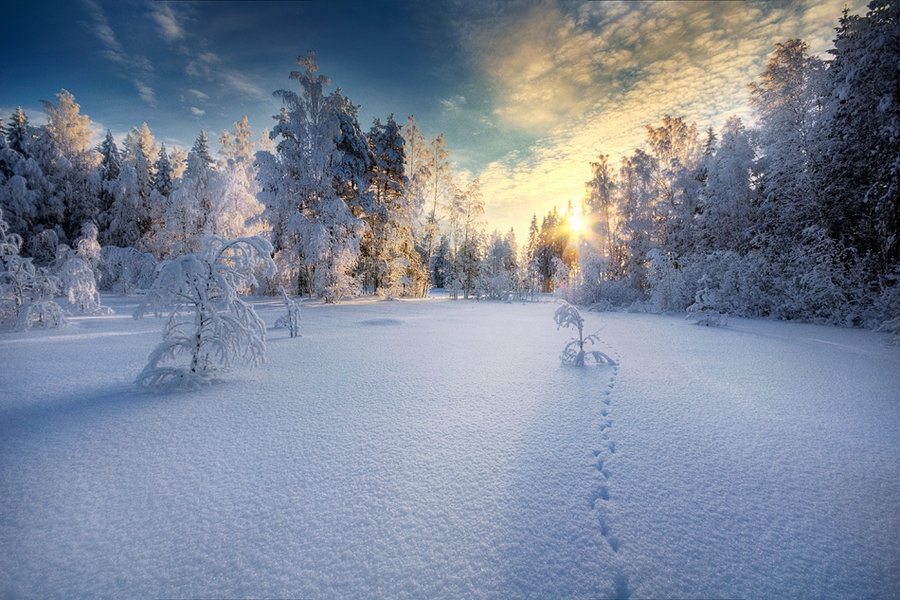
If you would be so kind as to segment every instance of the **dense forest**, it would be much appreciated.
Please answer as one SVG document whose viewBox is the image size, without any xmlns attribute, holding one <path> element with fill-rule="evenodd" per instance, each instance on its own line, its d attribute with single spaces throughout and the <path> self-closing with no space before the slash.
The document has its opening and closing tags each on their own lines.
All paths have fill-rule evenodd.
<svg viewBox="0 0 900 600">
<path fill-rule="evenodd" d="M 261 234 L 271 243 L 278 275 L 260 280 L 256 293 L 275 293 L 278 287 L 335 302 L 356 294 L 425 295 L 430 287 L 446 288 L 453 297 L 526 298 L 537 292 L 558 292 L 573 302 L 598 308 L 715 313 L 805 320 L 900 330 L 900 102 L 898 6 L 889 0 L 873 0 L 865 16 L 842 14 L 828 59 L 812 56 L 803 40 L 779 42 L 763 72 L 748 86 L 754 124 L 731 117 L 719 131 L 666 115 L 658 125 L 648 125 L 646 143 L 616 164 L 604 153 L 586 167 L 585 194 L 581 204 L 534 218 L 520 249 L 514 231 L 488 233 L 479 181 L 454 178 L 443 135 L 427 140 L 412 117 L 401 126 L 391 115 L 363 130 L 357 106 L 319 72 L 313 53 L 298 58 L 297 89 L 276 91 L 284 104 L 270 131 L 254 136 L 246 117 L 221 134 L 219 156 L 213 156 L 204 130 L 189 151 L 158 144 L 145 122 L 118 143 L 110 133 L 96 146 L 90 121 L 69 91 L 61 90 L 54 102 L 43 102 L 48 124 L 34 127 L 20 108 L 0 125 L 0 197 L 3 273 L 0 317 L 7 326 L 20 321 L 24 305 L 46 303 L 60 293 L 81 310 L 96 310 L 95 287 L 125 293 L 150 287 L 161 262 L 198 251 L 209 235 L 230 239 Z"/>
</svg>

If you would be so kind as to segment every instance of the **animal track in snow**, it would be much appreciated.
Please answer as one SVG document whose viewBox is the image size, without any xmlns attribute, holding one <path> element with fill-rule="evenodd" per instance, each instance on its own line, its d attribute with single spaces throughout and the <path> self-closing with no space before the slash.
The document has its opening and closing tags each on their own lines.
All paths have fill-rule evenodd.
<svg viewBox="0 0 900 600">
<path fill-rule="evenodd" d="M 602 402 L 603 406 L 599 412 L 603 418 L 599 425 L 600 438 L 603 442 L 602 448 L 593 451 L 595 459 L 594 466 L 597 474 L 595 483 L 592 487 L 590 497 L 590 509 L 596 511 L 601 534 L 607 542 L 614 553 L 618 553 L 621 547 L 621 543 L 618 537 L 614 535 L 610 517 L 610 509 L 611 495 L 609 482 L 612 477 L 612 473 L 607 467 L 609 460 L 616 451 L 616 442 L 609 439 L 614 422 L 610 415 L 612 408 L 612 394 L 616 384 L 620 360 L 618 353 L 613 351 L 615 362 L 612 366 L 612 373 L 603 391 Z M 613 583 L 615 587 L 615 596 L 620 597 L 629 597 L 627 576 L 622 584 L 618 577 Z"/>
</svg>

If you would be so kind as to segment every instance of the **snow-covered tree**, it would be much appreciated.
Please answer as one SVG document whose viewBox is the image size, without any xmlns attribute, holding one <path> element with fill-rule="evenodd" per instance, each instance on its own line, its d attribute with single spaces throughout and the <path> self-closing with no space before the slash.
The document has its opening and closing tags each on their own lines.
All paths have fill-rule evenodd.
<svg viewBox="0 0 900 600">
<path fill-rule="evenodd" d="M 101 307 L 99 294 L 96 285 L 95 275 L 89 264 L 74 251 L 67 249 L 64 253 L 63 263 L 60 272 L 60 278 L 62 282 L 62 291 L 68 297 L 69 311 L 85 314 L 92 314 L 98 312 Z"/>
<path fill-rule="evenodd" d="M 287 313 L 278 319 L 275 324 L 275 327 L 284 327 L 289 329 L 290 337 L 299 337 L 301 325 L 301 309 L 300 304 L 297 300 L 289 298 L 283 286 L 277 286 L 284 300 Z"/>
<path fill-rule="evenodd" d="M 647 255 L 648 269 L 647 279 L 651 302 L 655 310 L 661 312 L 680 311 L 684 309 L 687 303 L 684 276 L 677 257 L 674 253 L 657 248 L 652 248 Z"/>
<path fill-rule="evenodd" d="M 57 103 L 42 101 L 48 120 L 46 128 L 58 156 L 52 174 L 57 192 L 64 206 L 63 229 L 68 239 L 74 239 L 84 222 L 90 220 L 97 220 L 100 210 L 99 201 L 99 180 L 96 168 L 99 156 L 92 147 L 93 134 L 90 119 L 85 115 L 80 114 L 80 108 L 71 93 L 64 89 L 57 94 Z"/>
<path fill-rule="evenodd" d="M 214 235 L 204 239 L 202 253 L 183 255 L 165 263 L 152 287 L 134 314 L 137 319 L 150 312 L 171 311 L 164 333 L 164 341 L 153 350 L 146 366 L 136 380 L 140 385 L 154 389 L 194 389 L 212 382 L 217 374 L 238 362 L 256 366 L 265 360 L 265 325 L 250 305 L 240 298 L 239 291 L 242 287 L 255 284 L 254 267 L 262 262 L 268 275 L 274 274 L 275 266 L 270 257 L 272 245 L 259 236 L 228 240 Z"/>
<path fill-rule="evenodd" d="M 658 194 L 653 179 L 653 175 L 656 168 L 654 158 L 639 149 L 632 156 L 623 158 L 619 176 L 619 188 L 620 192 L 618 212 L 620 217 L 617 238 L 623 244 L 613 261 L 622 265 L 622 274 L 632 289 L 642 295 L 646 288 L 646 257 L 652 246 L 653 221 L 652 208 Z"/>
<path fill-rule="evenodd" d="M 164 143 L 162 143 L 156 161 L 153 166 L 153 171 L 151 180 L 151 184 L 155 190 L 163 200 L 167 200 L 174 187 L 174 179 L 172 167 Z"/>
<path fill-rule="evenodd" d="M 448 213 L 453 213 L 455 209 L 451 206 L 456 199 L 457 193 L 456 186 L 453 182 L 450 172 L 449 152 L 446 148 L 443 133 L 432 139 L 427 149 L 423 154 L 421 171 L 417 178 L 421 182 L 421 188 L 424 200 L 425 216 L 424 232 L 426 241 L 426 263 L 430 269 L 436 246 L 439 242 L 441 232 L 439 210 L 443 210 Z M 450 236 L 454 235 L 451 230 Z"/>
<path fill-rule="evenodd" d="M 824 66 L 821 60 L 808 54 L 808 45 L 799 39 L 790 39 L 785 42 L 776 44 L 774 53 L 757 81 L 750 84 L 750 103 L 758 120 L 761 157 L 757 166 L 761 174 L 758 184 L 761 196 L 757 225 L 760 241 L 765 243 L 773 254 L 785 255 L 796 241 L 800 232 L 821 220 L 821 208 L 812 163 L 814 152 L 812 132 L 821 124 L 820 93 L 822 89 Z"/>
<path fill-rule="evenodd" d="M 457 260 L 462 277 L 464 297 L 467 298 L 475 292 L 480 274 L 480 260 L 484 238 L 484 200 L 480 190 L 480 185 L 477 178 L 467 184 L 463 198 L 464 202 L 460 244 L 458 248 Z"/>
<path fill-rule="evenodd" d="M 506 234 L 501 234 L 498 230 L 494 230 L 487 242 L 484 255 L 481 262 L 478 287 L 478 295 L 492 299 L 503 300 L 507 299 L 511 293 L 516 291 L 518 287 L 517 272 L 517 246 L 514 232 L 511 228 Z"/>
<path fill-rule="evenodd" d="M 352 272 L 356 265 L 360 239 L 365 229 L 363 220 L 354 215 L 345 198 L 358 181 L 343 179 L 360 157 L 351 160 L 337 144 L 349 134 L 341 126 L 347 126 L 346 104 L 340 94 L 325 95 L 324 90 L 330 83 L 329 78 L 319 74 L 314 55 L 311 51 L 308 56 L 297 58 L 303 70 L 291 73 L 291 78 L 299 81 L 302 89 L 299 94 L 289 90 L 276 91 L 285 104 L 271 135 L 279 139 L 275 155 L 261 152 L 256 154 L 261 190 L 258 197 L 266 207 L 261 216 L 269 226 L 272 242 L 282 269 L 302 272 L 310 290 L 329 302 L 336 302 L 345 296 L 355 293 L 357 285 Z"/>
<path fill-rule="evenodd" d="M 260 189 L 256 177 L 253 155 L 254 144 L 248 120 L 245 115 L 241 121 L 233 123 L 234 132 L 224 131 L 219 140 L 223 159 L 217 179 L 218 187 L 214 195 L 216 201 L 213 213 L 213 230 L 215 234 L 228 238 L 251 236 L 260 233 L 262 228 L 256 218 L 263 209 L 256 196 Z"/>
<path fill-rule="evenodd" d="M 570 340 L 564 348 L 561 357 L 563 364 L 578 366 L 584 366 L 586 357 L 592 357 L 598 363 L 615 364 L 615 361 L 605 354 L 596 350 L 584 350 L 585 343 L 595 343 L 600 340 L 597 333 L 591 334 L 585 337 L 583 334 L 584 320 L 577 308 L 563 300 L 554 314 L 554 320 L 557 325 L 557 329 L 573 327 L 578 330 L 578 337 Z"/>
<path fill-rule="evenodd" d="M 219 200 L 219 186 L 213 160 L 209 152 L 208 141 L 205 131 L 201 131 L 188 156 L 188 165 L 176 189 L 171 193 L 164 217 L 164 227 L 160 227 L 159 235 L 165 239 L 163 244 L 167 252 L 176 254 L 198 251 L 202 241 L 206 236 L 216 234 L 214 214 Z"/>
<path fill-rule="evenodd" d="M 537 217 L 535 212 L 529 226 L 528 240 L 524 249 L 523 263 L 525 271 L 522 279 L 526 284 L 526 290 L 530 294 L 531 300 L 534 300 L 534 293 L 540 290 L 540 272 L 539 268 L 540 254 L 541 249 L 540 244 L 540 231 L 537 224 Z"/>
<path fill-rule="evenodd" d="M 23 111 L 19 107 L 14 113 L 6 132 L 8 144 L 0 153 L 0 163 L 5 174 L 5 181 L 0 181 L 0 206 L 4 211 L 10 231 L 22 236 L 27 247 L 31 236 L 45 229 L 54 229 L 61 235 L 64 216 L 63 190 L 57 189 L 68 163 L 63 159 L 51 135 L 46 127 L 39 128 L 31 127 Z"/>
<path fill-rule="evenodd" d="M 595 243 L 608 257 L 612 257 L 614 253 L 615 213 L 615 199 L 616 185 L 614 172 L 608 161 L 609 155 L 599 154 L 597 162 L 590 162 L 592 178 L 586 182 L 586 192 L 585 207 L 593 227 L 589 234 L 596 238 Z"/>
<path fill-rule="evenodd" d="M 137 153 L 128 158 L 122 166 L 118 177 L 104 186 L 112 196 L 112 204 L 109 211 L 109 220 L 105 238 L 105 244 L 123 247 L 145 247 L 145 241 L 149 234 L 152 223 L 150 201 L 152 189 L 150 178 L 149 162 L 143 148 L 143 142 L 139 141 Z"/>
<path fill-rule="evenodd" d="M 60 288 L 59 279 L 49 274 L 46 268 L 34 266 L 31 258 L 21 257 L 20 252 L 22 244 L 21 236 L 11 233 L 0 208 L 0 327 L 7 328 L 14 327 L 19 330 L 25 330 L 37 327 L 42 328 L 57 328 L 65 324 L 62 309 L 53 299 Z"/>
<path fill-rule="evenodd" d="M 76 243 L 75 248 L 71 250 L 64 246 L 59 247 L 64 250 L 57 260 L 62 263 L 59 273 L 62 284 L 62 290 L 68 299 L 70 311 L 86 314 L 97 313 L 102 309 L 97 285 L 101 255 L 101 248 L 97 240 L 98 231 L 95 224 L 89 221 L 83 224 L 81 237 Z"/>
<path fill-rule="evenodd" d="M 148 290 L 154 283 L 159 262 L 152 254 L 141 252 L 131 247 L 107 246 L 102 247 L 97 270 L 100 289 L 117 293 L 123 295 L 128 295 L 140 290 Z"/>
<path fill-rule="evenodd" d="M 98 224 L 102 238 L 105 239 L 112 217 L 112 208 L 116 199 L 114 194 L 117 188 L 116 183 L 122 170 L 122 163 L 121 156 L 111 131 L 107 130 L 106 136 L 100 146 L 99 151 L 101 157 L 99 167 Z"/>
<path fill-rule="evenodd" d="M 657 193 L 653 208 L 654 231 L 653 236 L 655 242 L 670 251 L 681 254 L 691 251 L 694 245 L 694 221 L 698 208 L 701 183 L 699 173 L 702 150 L 696 124 L 688 124 L 680 117 L 674 118 L 665 114 L 659 127 L 647 127 L 647 143 L 655 160 L 653 164 L 653 177 Z"/>
<path fill-rule="evenodd" d="M 28 120 L 26 115 L 21 107 L 17 107 L 10 118 L 10 122 L 4 132 L 10 149 L 23 156 L 28 154 L 28 146 L 33 136 Z"/>
<path fill-rule="evenodd" d="M 133 127 L 131 131 L 127 134 L 124 140 L 123 148 L 126 160 L 135 160 L 140 153 L 147 157 L 152 157 L 158 154 L 159 148 L 146 122 L 143 122 L 140 127 Z"/>
<path fill-rule="evenodd" d="M 700 213 L 698 217 L 698 227 L 697 246 L 709 251 L 722 250 L 746 251 L 750 245 L 751 228 L 753 224 L 753 205 L 754 191 L 751 184 L 755 152 L 748 132 L 739 118 L 731 116 L 722 129 L 719 143 L 713 151 L 705 153 L 706 184 L 700 195 Z"/>
<path fill-rule="evenodd" d="M 816 160 L 821 181 L 825 223 L 830 236 L 845 246 L 857 249 L 860 257 L 870 256 L 871 277 L 883 283 L 900 260 L 900 153 L 900 76 L 898 69 L 900 58 L 900 5 L 896 0 L 877 0 L 869 3 L 867 12 L 864 16 L 850 15 L 846 10 L 840 20 L 827 72 L 823 108 L 825 126 L 816 129 Z"/>
<path fill-rule="evenodd" d="M 373 158 L 373 168 L 370 176 L 372 197 L 374 201 L 373 209 L 365 215 L 368 227 L 361 254 L 366 257 L 367 274 L 377 292 L 389 297 L 416 294 L 422 287 L 427 277 L 415 245 L 415 230 L 420 208 L 416 196 L 406 193 L 408 180 L 405 174 L 405 142 L 392 114 L 384 124 L 377 118 L 368 134 L 369 145 Z"/>
</svg>

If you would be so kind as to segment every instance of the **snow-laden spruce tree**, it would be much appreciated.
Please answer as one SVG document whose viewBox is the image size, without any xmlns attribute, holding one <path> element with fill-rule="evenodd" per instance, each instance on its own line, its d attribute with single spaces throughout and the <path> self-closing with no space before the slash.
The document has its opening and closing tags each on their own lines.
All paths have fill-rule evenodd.
<svg viewBox="0 0 900 600">
<path fill-rule="evenodd" d="M 356 293 L 358 287 L 352 273 L 360 252 L 360 240 L 366 228 L 364 221 L 352 212 L 361 208 L 354 194 L 368 188 L 359 172 L 367 151 L 364 137 L 358 140 L 355 109 L 338 91 L 325 95 L 325 89 L 331 81 L 319 72 L 312 52 L 297 60 L 303 70 L 291 73 L 291 78 L 299 81 L 302 89 L 299 93 L 288 90 L 277 90 L 285 105 L 270 136 L 278 141 L 276 153 L 258 152 L 256 156 L 260 186 L 259 200 L 266 206 L 259 219 L 267 223 L 280 267 L 287 271 L 301 272 L 311 292 L 329 302 L 339 302 L 342 297 Z"/>
<path fill-rule="evenodd" d="M 557 324 L 558 329 L 572 327 L 578 329 L 578 337 L 570 340 L 565 346 L 561 355 L 561 359 L 564 364 L 576 366 L 585 366 L 585 356 L 591 356 L 597 364 L 615 364 L 614 360 L 602 352 L 595 350 L 586 351 L 584 347 L 585 343 L 594 343 L 599 340 L 598 333 L 591 334 L 585 337 L 583 333 L 584 320 L 577 308 L 563 300 L 554 315 L 554 320 Z"/>
<path fill-rule="evenodd" d="M 227 240 L 218 236 L 210 236 L 203 240 L 202 253 L 183 255 L 164 263 L 155 282 L 134 315 L 137 319 L 152 311 L 158 315 L 167 310 L 172 310 L 164 331 L 164 339 L 151 353 L 147 364 L 136 380 L 140 385 L 157 390 L 195 389 L 212 381 L 218 373 L 241 361 L 255 367 L 265 359 L 265 325 L 250 305 L 240 298 L 238 292 L 242 287 L 255 285 L 254 267 L 262 263 L 266 276 L 275 275 L 275 265 L 271 258 L 272 247 L 269 242 L 258 236 Z"/>
<path fill-rule="evenodd" d="M 199 250 L 203 239 L 209 235 L 215 235 L 214 226 L 214 208 L 218 201 L 219 176 L 209 152 L 208 141 L 205 131 L 201 131 L 188 156 L 188 165 L 183 176 L 169 197 L 164 217 L 164 223 L 160 224 L 160 236 L 163 240 L 166 250 L 176 255 Z"/>
</svg>

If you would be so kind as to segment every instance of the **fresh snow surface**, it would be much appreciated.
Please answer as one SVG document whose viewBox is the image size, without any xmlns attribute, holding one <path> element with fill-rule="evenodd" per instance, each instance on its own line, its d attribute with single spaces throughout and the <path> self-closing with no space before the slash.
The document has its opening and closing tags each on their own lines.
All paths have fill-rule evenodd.
<svg viewBox="0 0 900 600">
<path fill-rule="evenodd" d="M 304 303 L 301 338 L 271 327 L 285 309 L 280 298 L 254 302 L 268 326 L 269 361 L 257 370 L 238 369 L 198 392 L 159 395 L 132 383 L 160 338 L 164 320 L 130 318 L 139 298 L 103 297 L 114 315 L 72 318 L 64 330 L 3 334 L 0 345 L 0 598 L 146 597 L 405 598 L 895 598 L 900 596 L 900 353 L 875 332 L 733 318 L 724 328 L 704 328 L 672 316 L 584 313 L 586 334 L 600 329 L 601 349 L 619 364 L 565 368 L 558 359 L 571 332 L 555 330 L 553 304 L 422 301 L 357 301 L 334 306 Z"/>
</svg>

